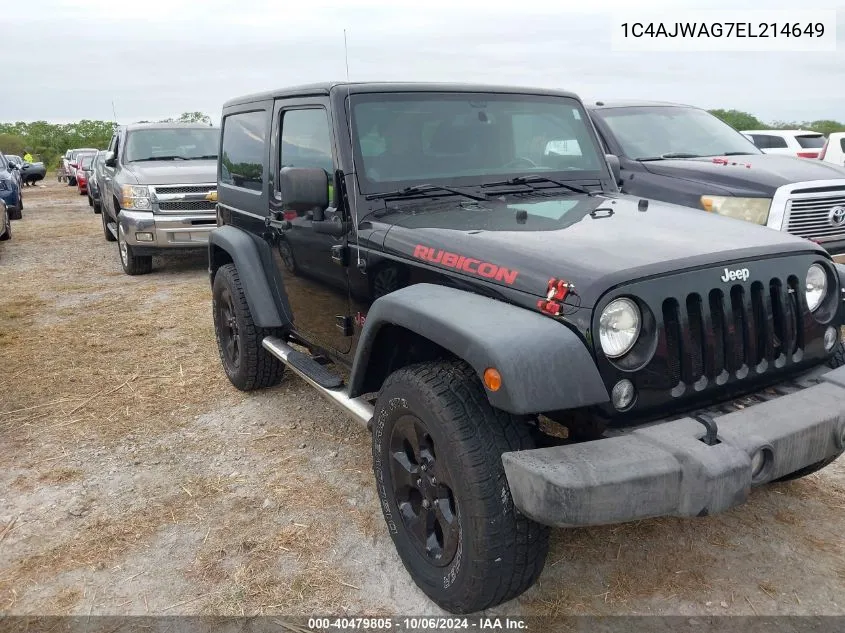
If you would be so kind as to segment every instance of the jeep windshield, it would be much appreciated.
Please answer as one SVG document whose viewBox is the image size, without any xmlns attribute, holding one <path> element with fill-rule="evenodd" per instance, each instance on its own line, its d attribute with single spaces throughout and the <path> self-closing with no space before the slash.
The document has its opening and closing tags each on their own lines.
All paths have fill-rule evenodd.
<svg viewBox="0 0 845 633">
<path fill-rule="evenodd" d="M 621 148 L 623 155 L 634 160 L 648 161 L 675 158 L 693 158 L 715 156 L 761 154 L 760 150 L 744 136 L 710 113 L 696 108 L 672 106 L 636 106 L 634 107 L 603 108 L 592 111 L 593 116 L 600 118 L 607 126 Z"/>
<path fill-rule="evenodd" d="M 219 140 L 219 128 L 166 128 L 131 130 L 127 135 L 125 154 L 124 158 L 125 162 L 193 160 L 216 160 L 217 156 Z"/>
<path fill-rule="evenodd" d="M 546 176 L 554 189 L 555 182 L 589 180 L 594 182 L 607 176 L 605 164 L 585 112 L 578 101 L 564 97 L 499 93 L 393 93 L 351 94 L 352 121 L 356 170 L 363 193 L 372 195 L 422 185 L 478 187 L 536 174 Z"/>
</svg>

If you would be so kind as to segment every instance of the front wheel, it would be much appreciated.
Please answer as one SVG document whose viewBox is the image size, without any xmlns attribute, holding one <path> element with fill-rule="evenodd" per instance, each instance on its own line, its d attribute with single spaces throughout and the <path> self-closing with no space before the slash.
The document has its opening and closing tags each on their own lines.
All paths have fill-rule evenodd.
<svg viewBox="0 0 845 633">
<path fill-rule="evenodd" d="M 406 367 L 391 374 L 380 391 L 374 415 L 372 442 L 376 484 L 388 530 L 400 557 L 415 583 L 437 604 L 452 613 L 470 613 L 489 608 L 520 595 L 534 583 L 542 571 L 548 549 L 549 529 L 523 516 L 513 504 L 501 457 L 504 452 L 534 448 L 529 427 L 522 419 L 491 407 L 476 373 L 461 361 L 436 361 Z"/>
<path fill-rule="evenodd" d="M 10 215 L 8 209 L 4 207 L 4 211 L 3 220 L 5 229 L 3 234 L 0 238 L 0 241 L 5 241 L 10 240 L 12 235 L 11 230 L 12 232 L 11 220 Z"/>
<path fill-rule="evenodd" d="M 214 328 L 220 357 L 225 373 L 235 387 L 244 392 L 279 384 L 283 374 L 284 364 L 262 347 L 262 339 L 276 333 L 272 330 L 259 327 L 254 323 L 238 272 L 234 264 L 228 264 L 219 268 L 215 275 L 212 288 Z"/>
<path fill-rule="evenodd" d="M 152 255 L 137 255 L 134 248 L 126 242 L 122 227 L 118 220 L 118 249 L 122 266 L 126 274 L 134 276 L 137 275 L 149 274 L 152 270 Z"/>
</svg>

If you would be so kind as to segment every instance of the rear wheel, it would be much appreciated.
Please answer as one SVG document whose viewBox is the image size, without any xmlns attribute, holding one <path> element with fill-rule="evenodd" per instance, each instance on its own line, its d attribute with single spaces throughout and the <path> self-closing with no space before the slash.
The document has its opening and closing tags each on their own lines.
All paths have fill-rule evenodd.
<svg viewBox="0 0 845 633">
<path fill-rule="evenodd" d="M 392 373 L 380 391 L 373 420 L 373 458 L 377 490 L 390 534 L 400 558 L 416 584 L 439 606 L 454 613 L 468 613 L 487 609 L 520 595 L 536 581 L 543 568 L 548 548 L 549 529 L 523 516 L 513 504 L 501 458 L 503 452 L 535 448 L 527 425 L 522 419 L 491 407 L 476 373 L 462 361 L 437 361 L 410 366 Z"/>
<path fill-rule="evenodd" d="M 284 369 L 284 364 L 262 347 L 263 338 L 275 334 L 274 330 L 259 327 L 254 323 L 237 269 L 234 264 L 228 264 L 219 268 L 214 278 L 212 291 L 214 328 L 220 356 L 225 373 L 235 387 L 243 391 L 248 391 L 273 386 L 280 382 Z"/>
<path fill-rule="evenodd" d="M 9 216 L 11 220 L 18 220 L 22 219 L 23 201 L 22 194 L 23 193 L 19 192 L 17 206 L 13 210 L 9 211 Z"/>
<path fill-rule="evenodd" d="M 136 255 L 134 248 L 126 242 L 124 232 L 118 220 L 118 249 L 123 269 L 129 275 L 136 275 L 149 274 L 152 270 L 152 256 L 148 255 Z"/>
</svg>

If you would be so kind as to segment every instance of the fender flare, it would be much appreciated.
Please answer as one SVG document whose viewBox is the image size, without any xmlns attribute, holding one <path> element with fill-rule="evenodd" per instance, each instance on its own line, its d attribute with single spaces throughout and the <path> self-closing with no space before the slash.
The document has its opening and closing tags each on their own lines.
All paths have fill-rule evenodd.
<svg viewBox="0 0 845 633">
<path fill-rule="evenodd" d="M 491 405 L 514 414 L 529 414 L 588 406 L 609 401 L 608 394 L 591 354 L 580 337 L 566 326 L 550 318 L 524 308 L 472 293 L 444 286 L 421 283 L 406 287 L 377 299 L 369 310 L 359 342 L 350 377 L 350 397 L 362 395 L 368 364 L 379 329 L 388 324 L 403 327 L 435 343 L 470 364 L 481 378 L 488 367 L 495 367 L 502 377 L 502 387 L 497 391 L 486 390 Z"/>
<path fill-rule="evenodd" d="M 274 295 L 264 272 L 261 255 L 255 242 L 246 232 L 231 226 L 222 226 L 211 231 L 208 240 L 209 270 L 210 280 L 212 284 L 217 269 L 215 263 L 220 259 L 215 256 L 218 249 L 227 253 L 237 269 L 255 325 L 261 328 L 272 328 L 281 327 L 288 322 L 281 317 L 274 300 Z"/>
</svg>

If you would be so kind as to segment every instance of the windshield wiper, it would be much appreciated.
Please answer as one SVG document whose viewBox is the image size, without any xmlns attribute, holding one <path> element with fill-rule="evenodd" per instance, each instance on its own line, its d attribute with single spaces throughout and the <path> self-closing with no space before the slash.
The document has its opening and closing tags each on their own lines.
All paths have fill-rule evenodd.
<svg viewBox="0 0 845 633">
<path fill-rule="evenodd" d="M 136 159 L 129 162 L 161 161 L 176 160 L 189 160 L 182 156 L 172 155 L 162 156 L 148 157 L 140 159 Z"/>
<path fill-rule="evenodd" d="M 366 195 L 365 199 L 369 200 L 405 197 L 433 192 L 437 191 L 441 191 L 463 196 L 478 201 L 487 201 L 487 196 L 474 193 L 464 190 L 441 185 L 429 184 L 412 186 L 399 190 Z"/>
<path fill-rule="evenodd" d="M 185 160 L 209 160 L 214 159 L 215 161 L 218 157 L 217 154 L 213 154 L 215 155 L 211 155 L 193 156 L 189 157 Z"/>
<path fill-rule="evenodd" d="M 490 187 L 510 185 L 530 185 L 534 183 L 547 182 L 566 189 L 576 193 L 580 193 L 588 195 L 595 195 L 595 192 L 579 186 L 573 185 L 554 179 L 538 175 L 520 176 L 506 180 L 483 184 L 482 187 Z"/>
<path fill-rule="evenodd" d="M 701 155 L 691 153 L 677 152 L 672 153 L 665 153 L 659 156 L 653 157 L 644 157 L 636 159 L 641 162 L 648 161 L 655 161 L 669 159 L 699 158 Z"/>
<path fill-rule="evenodd" d="M 751 152 L 743 151 L 732 151 L 730 152 L 726 152 L 722 154 L 719 155 L 724 156 L 731 156 L 748 155 L 752 155 L 752 153 Z"/>
</svg>

